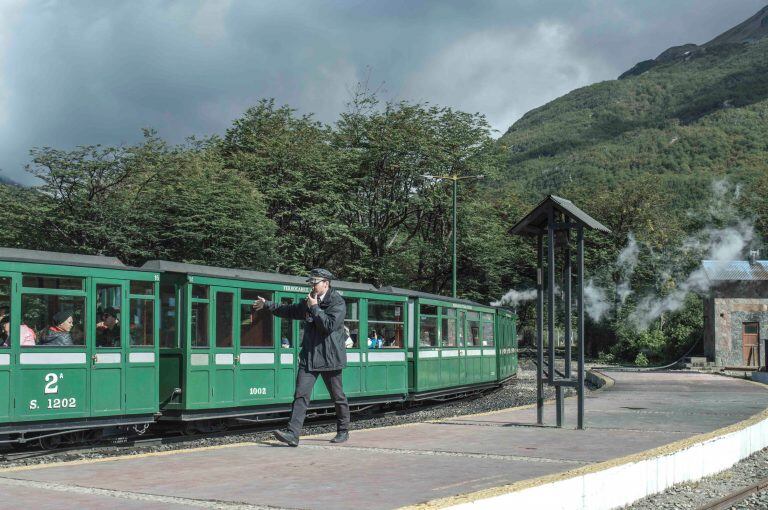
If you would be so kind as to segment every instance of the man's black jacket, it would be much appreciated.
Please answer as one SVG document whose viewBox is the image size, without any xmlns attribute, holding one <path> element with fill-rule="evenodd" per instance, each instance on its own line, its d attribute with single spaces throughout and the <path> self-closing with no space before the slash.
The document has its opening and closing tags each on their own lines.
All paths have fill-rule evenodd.
<svg viewBox="0 0 768 510">
<path fill-rule="evenodd" d="M 329 289 L 324 298 L 318 305 L 308 307 L 305 300 L 295 304 L 281 306 L 273 302 L 267 301 L 266 306 L 275 316 L 305 321 L 308 314 L 312 321 L 305 324 L 302 348 L 299 355 L 300 363 L 307 367 L 308 371 L 325 371 L 340 370 L 346 367 L 346 350 L 345 346 L 346 336 L 343 328 L 346 311 L 346 304 L 341 295 L 333 289 Z"/>
</svg>

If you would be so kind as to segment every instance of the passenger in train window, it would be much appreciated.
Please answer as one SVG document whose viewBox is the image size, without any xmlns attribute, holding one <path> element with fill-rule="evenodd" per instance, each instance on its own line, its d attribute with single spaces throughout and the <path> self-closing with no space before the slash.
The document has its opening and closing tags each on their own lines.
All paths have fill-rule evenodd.
<svg viewBox="0 0 768 510">
<path fill-rule="evenodd" d="M 7 314 L 0 319 L 0 347 L 10 347 L 10 318 Z"/>
<path fill-rule="evenodd" d="M 120 347 L 120 336 L 119 311 L 112 307 L 107 307 L 101 315 L 101 321 L 96 324 L 96 343 L 97 347 Z"/>
<path fill-rule="evenodd" d="M 281 339 L 281 347 L 284 348 L 289 348 L 291 347 L 291 343 L 289 339 L 287 337 L 283 336 Z"/>
<path fill-rule="evenodd" d="M 392 348 L 401 348 L 399 340 L 392 329 L 388 328 L 384 332 L 384 343 L 383 341 L 384 346 Z"/>
<path fill-rule="evenodd" d="M 3 305 L 1 306 L 0 307 L 0 320 L 10 315 L 10 307 L 7 305 Z"/>
<path fill-rule="evenodd" d="M 368 347 L 372 349 L 381 348 L 383 343 L 382 339 L 378 337 L 377 331 L 375 329 L 371 329 L 369 332 L 367 343 L 368 341 Z"/>
<path fill-rule="evenodd" d="M 425 346 L 428 347 L 434 346 L 432 340 L 430 336 L 430 331 L 428 330 L 422 330 L 419 345 L 423 347 Z"/>
<path fill-rule="evenodd" d="M 60 311 L 53 315 L 52 324 L 45 333 L 41 340 L 40 344 L 48 346 L 72 346 L 74 344 L 71 332 L 74 324 L 73 316 L 71 312 L 65 311 Z"/>
</svg>

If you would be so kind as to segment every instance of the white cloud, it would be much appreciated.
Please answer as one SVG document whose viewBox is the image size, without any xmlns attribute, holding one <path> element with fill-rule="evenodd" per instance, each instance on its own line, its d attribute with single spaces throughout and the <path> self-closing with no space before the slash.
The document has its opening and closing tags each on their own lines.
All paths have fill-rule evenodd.
<svg viewBox="0 0 768 510">
<path fill-rule="evenodd" d="M 503 132 L 526 112 L 574 89 L 612 76 L 613 70 L 606 64 L 576 49 L 573 31 L 564 24 L 544 21 L 529 29 L 481 31 L 461 38 L 437 55 L 419 72 L 412 76 L 404 89 L 407 95 L 416 98 L 429 98 L 434 102 L 453 106 L 466 111 L 485 113 L 493 127 Z"/>
</svg>

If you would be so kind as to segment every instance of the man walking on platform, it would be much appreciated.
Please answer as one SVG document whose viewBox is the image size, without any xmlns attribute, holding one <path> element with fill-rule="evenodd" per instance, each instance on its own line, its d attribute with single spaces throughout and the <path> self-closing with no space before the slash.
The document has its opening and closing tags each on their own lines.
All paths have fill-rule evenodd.
<svg viewBox="0 0 768 510">
<path fill-rule="evenodd" d="M 346 356 L 344 324 L 346 305 L 341 295 L 329 286 L 334 275 L 324 269 L 313 269 L 307 281 L 312 285 L 312 289 L 305 300 L 299 303 L 282 306 L 259 297 L 253 306 L 257 311 L 265 308 L 276 316 L 280 317 L 306 321 L 302 347 L 300 353 L 295 393 L 288 429 L 274 432 L 278 440 L 291 446 L 298 446 L 300 433 L 310 401 L 311 392 L 318 377 L 322 377 L 335 405 L 337 421 L 337 434 L 330 442 L 338 444 L 347 440 L 350 420 L 349 407 L 342 385 L 342 370 L 346 365 Z"/>
</svg>

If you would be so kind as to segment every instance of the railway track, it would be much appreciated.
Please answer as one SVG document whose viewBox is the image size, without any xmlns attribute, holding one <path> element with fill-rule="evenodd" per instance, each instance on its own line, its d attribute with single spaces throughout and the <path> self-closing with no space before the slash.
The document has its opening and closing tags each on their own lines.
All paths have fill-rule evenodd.
<svg viewBox="0 0 768 510">
<path fill-rule="evenodd" d="M 697 510 L 726 510 L 739 503 L 745 500 L 754 494 L 768 488 L 768 478 L 765 478 L 751 485 L 734 491 L 717 500 L 715 500 L 697 508 Z"/>
</svg>

